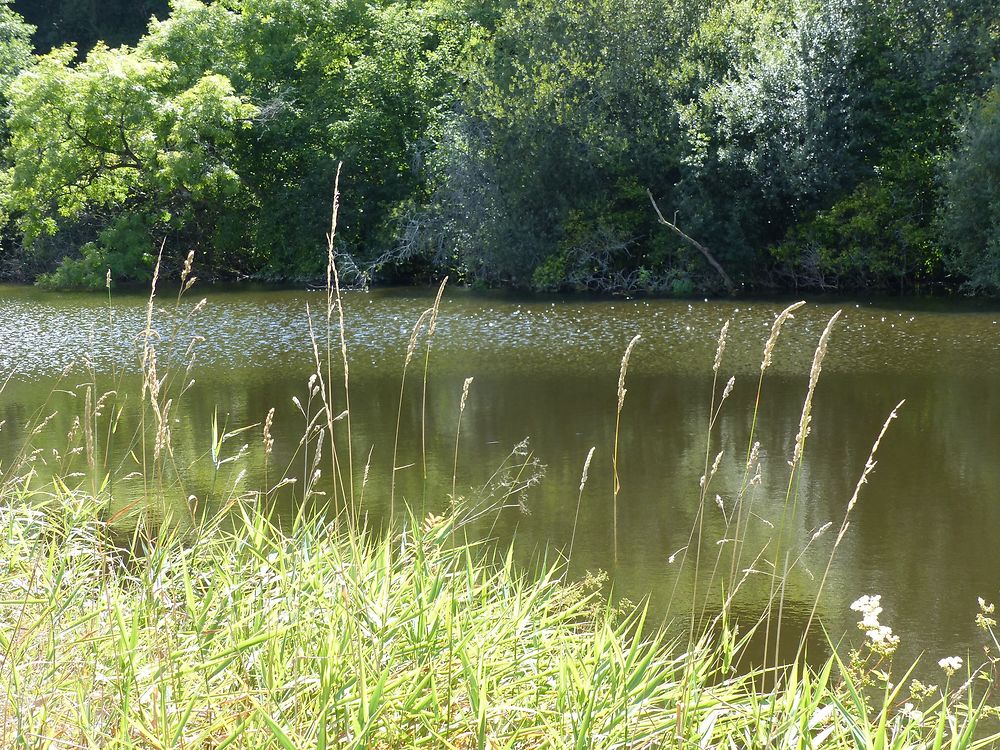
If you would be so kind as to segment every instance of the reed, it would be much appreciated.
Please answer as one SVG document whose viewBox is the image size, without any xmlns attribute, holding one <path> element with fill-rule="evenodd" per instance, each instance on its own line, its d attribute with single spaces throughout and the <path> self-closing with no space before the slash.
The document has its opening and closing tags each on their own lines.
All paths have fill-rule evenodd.
<svg viewBox="0 0 1000 750">
<path fill-rule="evenodd" d="M 786 493 L 775 542 L 775 551 L 772 562 L 775 573 L 781 565 L 781 574 L 771 576 L 771 588 L 765 613 L 765 662 L 770 641 L 769 634 L 774 629 L 774 659 L 777 667 L 777 645 L 781 636 L 786 587 L 791 569 L 789 562 L 792 551 L 793 540 L 786 539 L 786 530 L 797 512 L 802 462 L 807 439 L 811 432 L 813 402 L 833 329 L 841 314 L 839 309 L 829 320 L 819 338 L 814 354 L 802 408 L 792 456 L 789 462 L 790 468 Z M 777 616 L 773 615 L 775 600 L 777 598 Z"/>
<path fill-rule="evenodd" d="M 439 316 L 442 299 L 448 280 L 447 275 L 440 283 L 432 308 L 433 311 L 428 326 L 428 330 L 425 345 L 421 400 L 421 450 L 422 476 L 424 484 L 424 497 L 426 496 L 427 484 L 427 451 L 426 432 L 427 410 L 427 389 L 429 377 L 430 357 L 431 347 Z M 467 385 L 463 390 L 467 392 Z"/>
<path fill-rule="evenodd" d="M 612 459 L 613 487 L 613 556 L 616 564 L 618 560 L 618 498 L 621 488 L 618 471 L 619 443 L 621 423 L 621 417 L 624 406 L 627 390 L 625 386 L 630 357 L 635 346 L 642 337 L 636 334 L 630 341 L 625 350 L 621 359 L 617 390 L 617 402 Z"/>
<path fill-rule="evenodd" d="M 434 314 L 434 308 L 428 308 L 420 315 L 411 332 L 408 342 L 400 380 L 400 388 L 397 406 L 397 413 L 393 447 L 390 494 L 390 517 L 395 516 L 395 500 L 396 472 L 410 466 L 398 466 L 399 445 L 402 426 L 402 416 L 407 370 L 412 360 L 422 332 Z"/>
<path fill-rule="evenodd" d="M 452 502 L 457 501 L 457 491 L 458 459 L 462 419 L 469 396 L 471 386 L 474 379 L 473 377 L 469 377 L 464 380 L 456 428 L 453 463 L 451 494 Z"/>
<path fill-rule="evenodd" d="M 734 552 L 731 562 L 729 581 L 730 585 L 737 580 L 737 572 L 741 567 L 743 547 L 742 541 L 744 534 L 743 523 L 748 521 L 752 512 L 752 502 L 745 503 L 748 506 L 744 514 L 744 501 L 751 486 L 758 466 L 760 445 L 755 438 L 763 392 L 764 377 L 773 360 L 773 353 L 777 345 L 782 330 L 787 321 L 794 318 L 794 312 L 805 305 L 805 301 L 799 301 L 788 306 L 775 317 L 768 337 L 764 345 L 747 444 L 746 460 L 742 468 L 741 480 L 738 488 L 735 506 L 736 514 Z"/>
<path fill-rule="evenodd" d="M 572 561 L 572 557 L 583 494 L 587 482 L 589 477 L 589 469 L 596 447 L 590 448 L 584 463 L 579 488 L 572 532 L 569 546 L 567 554 L 567 561 Z"/>
</svg>

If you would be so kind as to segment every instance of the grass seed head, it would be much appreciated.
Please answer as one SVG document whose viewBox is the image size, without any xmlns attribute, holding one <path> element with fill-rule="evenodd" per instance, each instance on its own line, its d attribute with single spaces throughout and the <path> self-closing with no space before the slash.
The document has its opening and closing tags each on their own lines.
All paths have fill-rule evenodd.
<svg viewBox="0 0 1000 750">
<path fill-rule="evenodd" d="M 772 326 L 770 334 L 765 344 L 763 356 L 760 368 L 762 373 L 769 367 L 772 361 L 773 352 L 784 324 L 787 320 L 793 318 L 793 312 L 806 304 L 805 301 L 799 301 L 785 308 L 776 318 Z"/>
</svg>

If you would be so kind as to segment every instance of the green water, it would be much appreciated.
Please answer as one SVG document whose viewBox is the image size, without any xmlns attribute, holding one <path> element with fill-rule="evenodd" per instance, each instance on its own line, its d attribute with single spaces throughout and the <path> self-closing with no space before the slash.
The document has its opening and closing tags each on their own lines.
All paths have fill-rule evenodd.
<svg viewBox="0 0 1000 750">
<path fill-rule="evenodd" d="M 457 493 L 471 499 L 517 486 L 537 470 L 493 474 L 518 443 L 519 465 L 530 459 L 544 466 L 543 478 L 511 496 L 513 507 L 474 524 L 475 533 L 516 541 L 526 564 L 574 541 L 570 575 L 606 569 L 619 596 L 650 598 L 653 613 L 687 617 L 695 581 L 668 558 L 686 545 L 697 514 L 712 391 L 712 363 L 721 324 L 732 320 L 717 391 L 732 374 L 736 383 L 718 418 L 707 454 L 724 453 L 705 505 L 703 569 L 710 569 L 743 473 L 763 342 L 782 303 L 751 301 L 530 301 L 451 290 L 446 295 L 433 344 L 426 408 L 426 478 L 420 449 L 422 348 L 415 355 L 403 402 L 394 502 L 422 513 L 445 508 L 452 483 L 456 427 L 463 380 L 475 377 L 462 421 L 456 481 Z M 807 305 L 788 323 L 766 377 L 756 436 L 761 445 L 762 483 L 755 491 L 746 549 L 749 559 L 781 525 L 792 452 L 814 347 L 830 315 L 842 308 L 817 390 L 810 436 L 786 533 L 800 546 L 827 522 L 835 525 L 804 553 L 786 591 L 785 618 L 790 631 L 805 620 L 849 499 L 883 421 L 897 401 L 908 400 L 890 429 L 832 566 L 818 613 L 832 634 L 859 638 L 848 604 L 864 593 L 883 594 L 883 620 L 903 638 L 902 655 L 938 658 L 981 648 L 973 622 L 977 596 L 1000 599 L 1000 311 L 853 301 Z M 187 495 L 203 507 L 222 496 L 241 471 L 248 489 L 264 484 L 260 426 L 227 440 L 223 456 L 243 455 L 215 471 L 210 458 L 213 414 L 224 430 L 263 422 L 270 407 L 276 409 L 269 479 L 284 471 L 299 480 L 283 493 L 281 512 L 289 516 L 309 465 L 295 448 L 305 422 L 291 398 L 306 402 L 313 359 L 305 307 L 323 309 L 324 294 L 292 291 L 202 291 L 176 308 L 167 294 L 155 316 L 162 371 L 199 335 L 189 388 L 171 411 L 173 459 L 185 483 L 175 500 L 182 516 Z M 66 464 L 67 439 L 94 375 L 100 392 L 116 386 L 122 412 L 114 436 L 98 436 L 99 460 L 111 468 L 113 505 L 121 509 L 142 501 L 142 481 L 124 478 L 136 468 L 126 437 L 135 432 L 139 382 L 136 348 L 145 319 L 145 297 L 118 296 L 111 305 L 99 296 L 52 295 L 21 288 L 0 289 L 0 368 L 12 374 L 0 401 L 0 453 L 9 467 L 37 418 L 55 414 L 30 445 L 42 449 L 33 462 L 41 477 Z M 344 303 L 351 363 L 355 483 L 371 456 L 363 508 L 376 520 L 386 517 L 402 364 L 411 328 L 432 297 L 422 291 L 349 292 Z M 620 356 L 634 334 L 643 336 L 632 355 L 619 443 L 618 560 L 614 559 L 611 467 Z M 749 576 L 735 609 L 750 616 L 758 613 L 769 587 L 763 563 Z M 596 452 L 576 516 L 581 470 L 591 446 Z M 202 294 L 209 302 L 193 321 L 184 317 Z"/>
</svg>

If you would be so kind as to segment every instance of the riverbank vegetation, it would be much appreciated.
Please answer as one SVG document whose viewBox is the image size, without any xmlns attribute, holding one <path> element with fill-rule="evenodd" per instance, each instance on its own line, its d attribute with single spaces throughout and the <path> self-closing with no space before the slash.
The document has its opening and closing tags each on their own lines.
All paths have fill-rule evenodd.
<svg viewBox="0 0 1000 750">
<path fill-rule="evenodd" d="M 925 748 L 957 750 L 992 746 L 993 739 L 976 730 L 986 715 L 979 686 L 959 660 L 946 662 L 939 687 L 923 685 L 901 671 L 894 686 L 885 685 L 886 658 L 872 650 L 847 665 L 832 657 L 814 668 L 799 664 L 774 670 L 736 670 L 749 640 L 723 625 L 690 644 L 646 632 L 643 611 L 612 608 L 595 587 L 558 581 L 558 564 L 536 578 L 519 573 L 500 549 L 452 541 L 461 534 L 462 514 L 407 519 L 404 530 L 379 538 L 304 514 L 288 529 L 274 528 L 249 495 L 234 502 L 229 514 L 189 526 L 139 525 L 122 545 L 106 503 L 63 490 L 48 497 L 20 496 L 0 512 L 4 635 L 0 671 L 6 697 L 0 708 L 0 736 L 5 747 L 210 748 L 304 750 L 308 748 L 643 748 L 676 747 L 779 748 Z M 878 606 L 864 602 L 869 620 Z"/>
<path fill-rule="evenodd" d="M 140 3 L 115 29 L 58 14 L 37 35 L 4 5 L 0 89 L 3 105 L 3 276 L 61 287 L 102 287 L 109 266 L 117 281 L 148 281 L 160 243 L 166 242 L 165 266 L 178 269 L 192 247 L 203 257 L 205 279 L 321 280 L 326 215 L 338 162 L 353 200 L 342 216 L 338 251 L 345 282 L 427 280 L 448 273 L 455 282 L 540 289 L 681 294 L 782 289 L 998 292 L 1000 253 L 996 239 L 1000 14 L 990 0 L 753 0 L 507 0 L 499 3 L 429 0 L 330 3 L 325 0 L 176 0 L 168 6 Z M 136 22 L 138 12 L 158 14 L 147 28 Z"/>
<path fill-rule="evenodd" d="M 508 466 L 480 490 L 458 492 L 458 449 L 465 403 L 476 395 L 471 377 L 455 400 L 455 467 L 436 511 L 417 516 L 399 500 L 394 516 L 374 522 L 366 511 L 369 469 L 353 442 L 349 359 L 331 238 L 326 306 L 309 312 L 315 370 L 294 402 L 303 434 L 288 466 L 273 465 L 272 409 L 263 424 L 221 427 L 216 421 L 204 456 L 215 474 L 208 493 L 191 494 L 191 467 L 173 449 L 173 432 L 184 415 L 201 340 L 177 337 L 208 306 L 184 298 L 194 279 L 193 255 L 183 263 L 178 297 L 165 305 L 157 299 L 158 264 L 136 355 L 143 378 L 140 394 L 122 391 L 119 371 L 99 375 L 83 363 L 53 390 L 76 396 L 81 409 L 62 450 L 40 451 L 32 442 L 53 420 L 45 403 L 24 430 L 24 446 L 3 469 L 0 487 L 0 678 L 7 698 L 0 705 L 0 739 L 8 747 L 217 748 L 433 747 L 494 748 L 918 748 L 960 750 L 993 746 L 1000 737 L 989 734 L 997 651 L 993 603 L 979 601 L 986 656 L 930 655 L 933 682 L 892 661 L 900 640 L 883 621 L 880 596 L 865 594 L 853 602 L 861 630 L 816 643 L 828 574 L 898 405 L 877 436 L 842 517 L 812 529 L 804 519 L 800 483 L 817 386 L 839 312 L 818 339 L 788 468 L 788 489 L 778 517 L 763 518 L 757 417 L 778 339 L 800 302 L 776 316 L 763 350 L 745 455 L 734 456 L 741 479 L 720 498 L 718 419 L 734 386 L 725 376 L 728 321 L 721 329 L 711 375 L 712 398 L 702 478 L 691 483 L 695 514 L 686 548 L 664 555 L 677 580 L 668 611 L 653 618 L 646 608 L 610 597 L 602 573 L 575 582 L 564 577 L 574 547 L 545 550 L 535 570 L 526 570 L 486 531 L 536 480 L 530 455 L 515 447 Z M 420 355 L 426 379 L 442 293 L 416 322 L 403 359 L 399 400 L 420 398 Z M 583 459 L 580 498 L 593 471 L 615 472 L 614 509 L 619 503 L 616 444 L 597 446 Z M 629 419 L 628 383 L 634 338 L 622 358 L 617 388 L 618 427 Z M 766 605 L 754 615 L 736 615 L 742 594 L 752 587 Z M 133 434 L 119 434 L 125 409 L 139 410 L 141 427 Z M 812 602 L 807 622 L 791 622 L 791 600 Z M 709 512 L 725 519 L 725 538 L 711 538 Z M 250 440 L 262 444 L 263 467 L 247 461 Z M 421 429 L 396 418 L 397 430 Z M 290 498 L 293 514 L 278 512 Z"/>
</svg>

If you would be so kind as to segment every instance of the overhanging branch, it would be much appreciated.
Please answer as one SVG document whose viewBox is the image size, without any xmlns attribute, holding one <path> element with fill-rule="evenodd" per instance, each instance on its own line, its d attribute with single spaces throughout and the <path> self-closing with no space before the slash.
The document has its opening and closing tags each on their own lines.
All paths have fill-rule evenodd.
<svg viewBox="0 0 1000 750">
<path fill-rule="evenodd" d="M 656 213 L 659 223 L 667 227 L 689 244 L 698 250 L 718 273 L 730 294 L 735 294 L 737 290 L 732 280 L 707 247 L 685 233 L 675 224 L 667 220 L 660 211 L 651 191 L 647 188 L 647 194 Z"/>
</svg>

